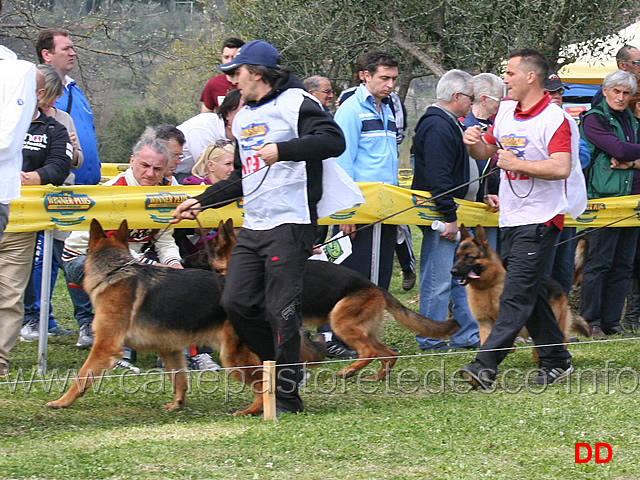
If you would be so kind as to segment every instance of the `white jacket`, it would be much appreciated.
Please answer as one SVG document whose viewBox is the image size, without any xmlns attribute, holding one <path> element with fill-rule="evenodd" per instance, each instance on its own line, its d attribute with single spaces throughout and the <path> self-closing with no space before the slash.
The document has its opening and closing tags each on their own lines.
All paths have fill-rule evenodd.
<svg viewBox="0 0 640 480">
<path fill-rule="evenodd" d="M 0 44 L 0 203 L 7 203 L 11 200 L 20 196 L 20 173 L 22 169 L 22 149 L 25 135 L 28 129 L 36 107 L 36 66 L 29 62 L 17 59 L 15 53 Z"/>
</svg>

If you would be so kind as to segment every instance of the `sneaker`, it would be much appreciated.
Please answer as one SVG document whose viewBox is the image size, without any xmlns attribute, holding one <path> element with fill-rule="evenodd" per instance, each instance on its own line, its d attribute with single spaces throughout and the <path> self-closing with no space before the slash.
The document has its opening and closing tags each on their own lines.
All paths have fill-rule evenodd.
<svg viewBox="0 0 640 480">
<path fill-rule="evenodd" d="M 202 353 L 188 358 L 189 368 L 192 370 L 198 370 L 202 371 L 209 370 L 220 370 L 221 366 L 214 361 L 211 356 L 207 353 Z"/>
<path fill-rule="evenodd" d="M 416 275 L 414 271 L 409 270 L 407 271 L 402 271 L 402 286 L 403 290 L 408 291 L 412 289 L 415 285 L 416 281 Z"/>
<path fill-rule="evenodd" d="M 139 374 L 141 370 L 129 361 L 125 359 L 121 359 L 116 362 L 116 365 L 112 368 L 115 370 L 121 369 L 127 371 L 129 371 L 135 374 Z"/>
<path fill-rule="evenodd" d="M 334 340 L 326 342 L 327 347 L 327 351 L 326 355 L 328 358 L 343 359 L 357 358 L 358 356 L 357 351 L 350 349 L 345 345 L 341 342 L 338 342 Z"/>
<path fill-rule="evenodd" d="M 48 336 L 52 337 L 72 335 L 76 333 L 75 331 L 66 329 L 59 326 L 59 325 L 56 325 L 56 326 L 48 329 Z"/>
<path fill-rule="evenodd" d="M 26 342 L 31 342 L 39 339 L 39 324 L 35 321 L 28 321 L 20 330 L 20 340 Z"/>
<path fill-rule="evenodd" d="M 482 389 L 487 390 L 492 386 L 495 381 L 496 372 L 483 366 L 476 362 L 468 365 L 465 365 L 458 371 L 458 375 L 465 381 L 469 382 L 474 389 Z"/>
<path fill-rule="evenodd" d="M 88 348 L 92 347 L 94 340 L 91 324 L 88 323 L 81 326 L 76 346 L 82 348 Z"/>
<path fill-rule="evenodd" d="M 551 368 L 547 367 L 542 367 L 539 369 L 540 373 L 537 377 L 534 378 L 534 383 L 541 385 L 549 385 L 557 382 L 569 376 L 573 372 L 573 368 L 570 362 L 566 365 L 561 367 L 555 367 Z"/>
</svg>

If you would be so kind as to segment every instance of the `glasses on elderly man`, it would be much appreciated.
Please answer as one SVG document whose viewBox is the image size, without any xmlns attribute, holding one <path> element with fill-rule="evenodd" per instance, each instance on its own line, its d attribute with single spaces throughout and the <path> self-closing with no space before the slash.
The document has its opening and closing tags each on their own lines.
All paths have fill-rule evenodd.
<svg viewBox="0 0 640 480">
<path fill-rule="evenodd" d="M 634 65 L 635 66 L 640 66 L 640 60 L 635 60 L 631 61 L 627 61 L 626 63 L 630 63 Z"/>
<path fill-rule="evenodd" d="M 553 91 L 549 91 L 549 94 L 552 95 L 563 95 L 565 91 L 564 87 Z"/>
<path fill-rule="evenodd" d="M 461 92 L 457 92 L 460 93 L 460 94 L 465 96 L 469 98 L 470 98 L 471 102 L 474 102 L 475 100 L 475 95 L 471 95 Z"/>
</svg>

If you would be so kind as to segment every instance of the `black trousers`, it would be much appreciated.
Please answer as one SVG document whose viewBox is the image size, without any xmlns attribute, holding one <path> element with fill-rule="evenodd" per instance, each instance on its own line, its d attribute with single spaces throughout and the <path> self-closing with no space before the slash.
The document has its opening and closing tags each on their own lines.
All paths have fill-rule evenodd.
<svg viewBox="0 0 640 480">
<path fill-rule="evenodd" d="M 263 231 L 241 229 L 238 241 L 232 252 L 222 298 L 222 303 L 237 333 L 263 361 L 274 359 L 277 363 L 277 402 L 279 407 L 289 411 L 303 411 L 303 403 L 298 393 L 298 385 L 302 376 L 300 361 L 301 291 L 306 260 L 311 255 L 315 234 L 315 225 L 286 224 Z"/>
<path fill-rule="evenodd" d="M 535 224 L 523 226 L 501 228 L 501 252 L 502 260 L 507 270 L 504 289 L 500 299 L 500 308 L 498 317 L 488 338 L 475 359 L 485 367 L 495 371 L 500 363 L 506 356 L 520 330 L 526 326 L 536 345 L 556 344 L 556 346 L 538 348 L 540 367 L 548 367 L 565 366 L 571 357 L 563 345 L 564 337 L 559 327 L 547 298 L 547 288 L 543 277 L 554 242 L 558 235 L 558 230 L 554 225 Z M 497 351 L 489 351 L 493 349 L 504 349 Z"/>
</svg>

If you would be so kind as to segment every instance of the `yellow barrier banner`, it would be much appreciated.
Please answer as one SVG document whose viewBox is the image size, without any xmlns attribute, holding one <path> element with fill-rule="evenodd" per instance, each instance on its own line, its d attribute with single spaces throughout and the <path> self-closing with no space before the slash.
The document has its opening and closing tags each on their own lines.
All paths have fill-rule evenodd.
<svg viewBox="0 0 640 480">
<path fill-rule="evenodd" d="M 42 186 L 26 186 L 22 188 L 22 197 L 11 202 L 9 224 L 6 231 L 21 232 L 57 228 L 61 230 L 89 230 L 91 218 L 97 218 L 105 229 L 116 229 L 122 220 L 127 219 L 131 228 L 166 228 L 176 207 L 188 198 L 202 193 L 207 186 L 195 186 L 132 187 L 114 186 L 70 186 L 64 187 Z M 401 212 L 383 222 L 391 224 L 429 225 L 435 220 L 443 220 L 428 192 L 417 191 L 378 183 L 359 183 L 367 202 L 342 211 L 320 220 L 319 224 L 371 223 Z M 602 226 L 621 219 L 615 226 L 625 227 L 640 226 L 640 196 L 625 196 L 590 201 L 586 210 L 576 221 L 566 216 L 566 224 L 570 226 Z M 458 223 L 473 226 L 480 224 L 486 226 L 498 226 L 498 215 L 487 210 L 485 204 L 456 199 L 458 206 Z M 234 224 L 241 225 L 244 213 L 242 199 L 221 208 L 209 208 L 197 216 L 205 228 L 216 228 L 219 221 L 233 218 Z M 186 228 L 198 226 L 196 221 L 182 221 L 177 226 Z"/>
</svg>

